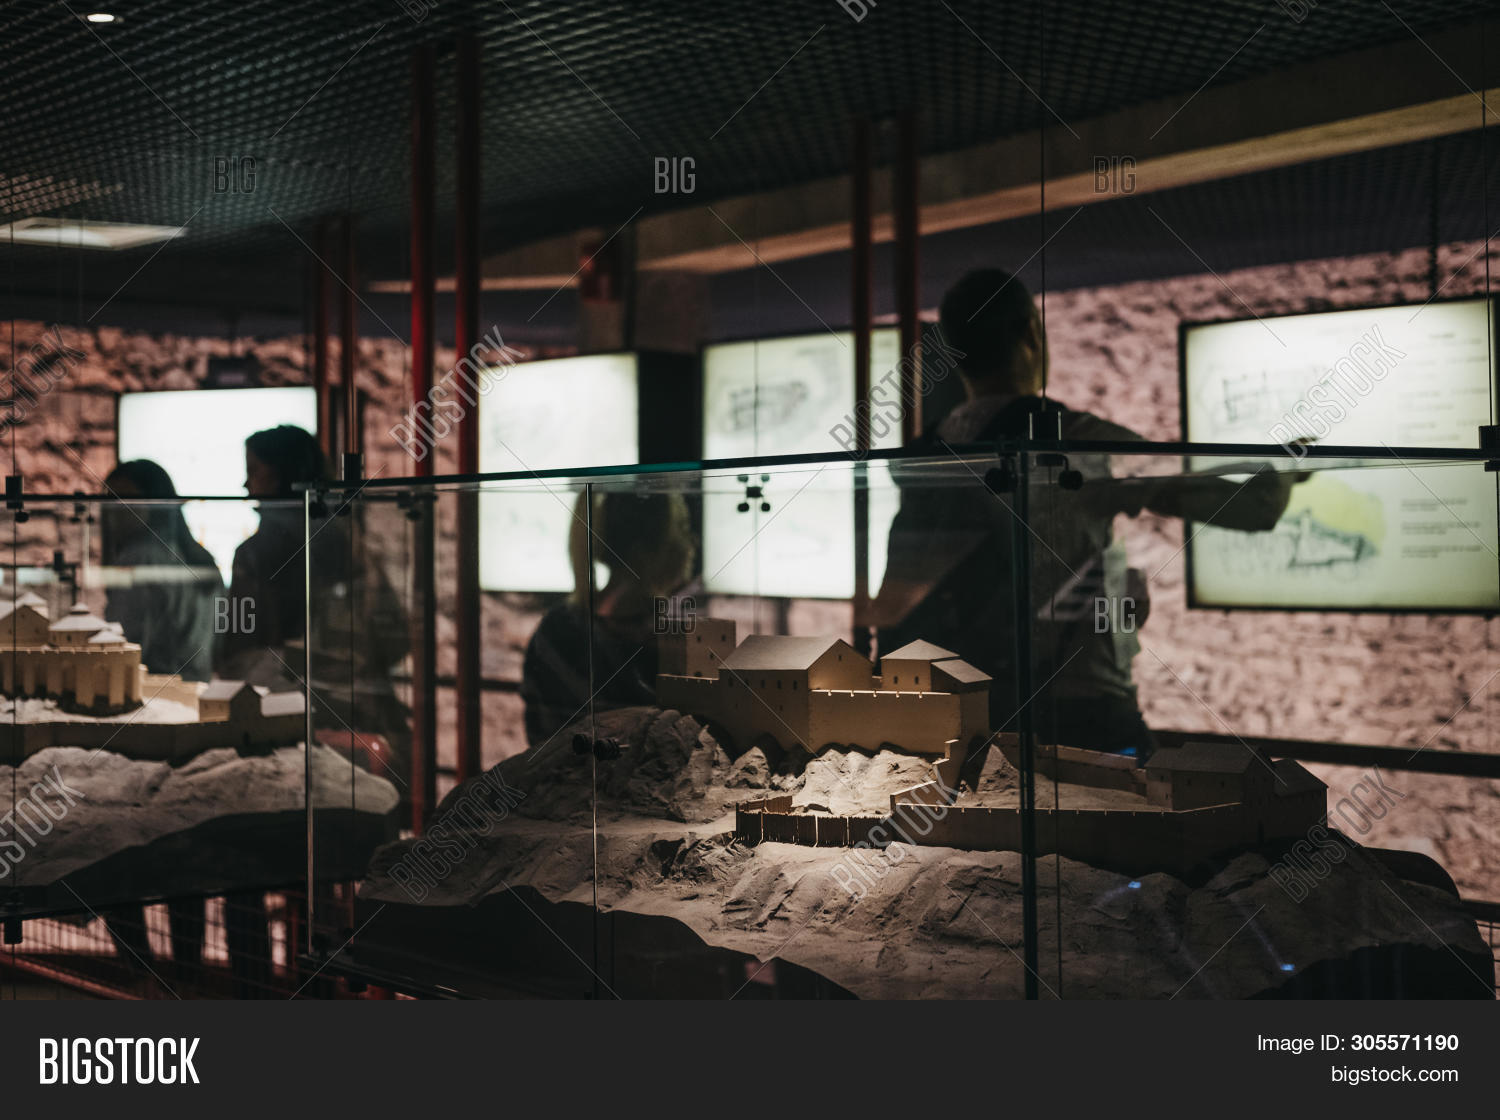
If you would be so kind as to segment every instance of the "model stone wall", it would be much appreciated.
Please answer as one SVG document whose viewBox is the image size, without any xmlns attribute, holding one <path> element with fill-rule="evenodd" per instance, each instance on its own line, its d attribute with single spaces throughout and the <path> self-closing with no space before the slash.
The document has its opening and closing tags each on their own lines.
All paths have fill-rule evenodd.
<svg viewBox="0 0 1500 1120">
<path fill-rule="evenodd" d="M 739 741 L 733 744 L 737 751 L 747 750 L 763 736 L 770 736 L 785 749 L 797 742 L 809 745 L 811 724 L 809 709 L 812 694 L 805 687 L 807 672 L 758 671 L 752 676 L 724 672 L 717 678 L 659 677 L 657 695 L 660 706 L 695 714 L 722 727 L 735 728 Z M 792 681 L 797 681 L 799 688 L 791 688 Z M 817 750 L 821 743 L 808 747 Z M 779 679 L 783 687 L 775 687 Z"/>
<path fill-rule="evenodd" d="M 966 738 L 961 703 L 962 695 L 876 690 L 860 691 L 816 691 L 812 694 L 809 747 L 815 751 L 829 743 L 845 744 L 853 740 L 864 749 L 877 750 L 884 743 L 896 744 L 913 753 L 944 754 L 949 740 Z M 857 727 L 861 730 L 851 737 L 850 727 Z M 976 724 L 970 731 L 977 731 L 980 725 Z"/>
<path fill-rule="evenodd" d="M 113 712 L 140 703 L 140 648 L 134 645 L 105 650 L 74 647 L 13 650 L 0 650 L 0 690 L 12 695 L 59 697 L 86 711 Z M 19 686 L 13 678 L 12 665 L 19 660 L 21 668 Z"/>
<path fill-rule="evenodd" d="M 1187 871 L 1213 853 L 1230 850 L 1259 838 L 1246 833 L 1263 831 L 1266 837 L 1297 834 L 1286 831 L 1292 816 L 1285 814 L 1254 829 L 1239 806 L 1219 806 L 1182 812 L 1159 810 L 1081 810 L 1038 808 L 1037 854 L 1048 855 L 1060 848 L 1071 859 L 1141 873 L 1156 870 Z M 899 804 L 887 815 L 823 816 L 790 812 L 790 805 L 771 798 L 738 804 L 736 812 L 736 834 L 748 843 L 776 842 L 815 846 L 881 845 L 890 842 L 941 846 L 972 850 L 1020 850 L 1021 842 L 1020 813 L 1017 809 Z"/>
<path fill-rule="evenodd" d="M 880 660 L 881 675 L 877 678 L 880 689 L 898 691 L 903 689 L 922 691 L 932 689 L 931 673 L 932 661 L 898 659 L 886 657 Z"/>
</svg>

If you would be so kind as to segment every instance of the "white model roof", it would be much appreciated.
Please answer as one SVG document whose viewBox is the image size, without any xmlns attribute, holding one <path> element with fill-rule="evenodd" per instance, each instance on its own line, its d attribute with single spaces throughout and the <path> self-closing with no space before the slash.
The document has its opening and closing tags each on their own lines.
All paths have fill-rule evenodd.
<svg viewBox="0 0 1500 1120">
<path fill-rule="evenodd" d="M 932 668 L 934 672 L 941 672 L 958 684 L 980 684 L 992 681 L 992 677 L 964 660 L 955 657 L 934 662 Z"/>
<path fill-rule="evenodd" d="M 289 691 L 269 694 L 261 698 L 261 714 L 266 717 L 303 714 L 306 709 L 305 698 L 302 692 Z"/>
<path fill-rule="evenodd" d="M 882 654 L 882 660 L 887 658 L 908 661 L 937 661 L 957 658 L 957 654 L 924 640 L 915 640 L 889 653 Z"/>
<path fill-rule="evenodd" d="M 0 621 L 8 618 L 14 613 L 19 613 L 23 608 L 28 610 L 45 620 L 48 616 L 44 604 L 39 606 L 23 600 L 14 601 L 6 600 L 0 600 Z"/>
<path fill-rule="evenodd" d="M 841 639 L 829 636 L 811 637 L 798 637 L 767 635 L 750 635 L 723 662 L 724 667 L 734 671 L 780 671 L 808 669 L 835 645 L 847 645 Z M 851 647 L 847 647 L 850 654 L 860 656 Z"/>
<path fill-rule="evenodd" d="M 67 615 L 51 624 L 50 631 L 57 632 L 87 632 L 92 633 L 106 628 L 108 624 L 102 619 L 92 614 L 86 604 L 78 602 L 70 610 Z"/>
<path fill-rule="evenodd" d="M 1178 747 L 1162 747 L 1147 758 L 1145 766 L 1147 771 L 1212 772 L 1229 774 L 1246 772 L 1256 760 L 1255 752 L 1246 745 L 1211 742 L 1188 742 Z"/>
<path fill-rule="evenodd" d="M 1276 796 L 1286 796 L 1298 793 L 1320 789 L 1327 790 L 1326 784 L 1305 768 L 1292 759 L 1278 759 L 1273 764 L 1273 770 L 1278 780 L 1273 789 Z"/>
<path fill-rule="evenodd" d="M 200 701 L 205 700 L 213 700 L 226 701 L 232 699 L 250 687 L 246 682 L 234 680 L 216 680 L 209 683 L 199 696 Z"/>
<path fill-rule="evenodd" d="M 45 618 L 49 615 L 46 600 L 34 592 L 27 591 L 21 593 L 14 598 L 4 597 L 4 593 L 0 591 L 0 619 L 7 617 L 12 611 L 24 607 L 28 607 Z"/>
</svg>

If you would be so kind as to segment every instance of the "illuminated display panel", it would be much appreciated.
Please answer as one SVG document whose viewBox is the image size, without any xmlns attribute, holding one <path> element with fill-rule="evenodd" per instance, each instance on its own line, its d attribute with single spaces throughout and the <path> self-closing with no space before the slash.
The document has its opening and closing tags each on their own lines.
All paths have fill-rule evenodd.
<svg viewBox="0 0 1500 1120">
<path fill-rule="evenodd" d="M 118 403 L 118 459 L 122 462 L 138 459 L 154 460 L 166 470 L 179 493 L 206 497 L 244 495 L 246 476 L 244 441 L 252 433 L 285 424 L 316 433 L 317 398 L 313 387 L 286 387 L 184 390 L 121 393 Z M 187 502 L 182 511 L 193 536 L 211 553 L 227 584 L 236 548 L 257 529 L 259 518 L 252 501 L 238 502 Z"/>
<path fill-rule="evenodd" d="M 1493 374 L 1488 300 L 1473 299 L 1185 326 L 1182 340 L 1184 429 L 1188 440 L 1269 443 L 1314 436 L 1322 444 L 1424 447 L 1475 447 L 1480 426 L 1490 423 Z M 1495 555 L 1496 480 L 1477 463 L 1409 468 L 1400 466 L 1319 471 L 1294 487 L 1288 508 L 1273 532 L 1250 534 L 1197 525 L 1188 547 L 1191 606 L 1404 610 L 1481 610 L 1500 606 Z"/>
<path fill-rule="evenodd" d="M 633 464 L 638 460 L 638 361 L 634 354 L 604 354 L 538 361 L 488 370 L 479 408 L 481 473 L 498 473 Z M 572 591 L 573 579 L 568 553 L 568 540 L 578 495 L 570 489 L 538 481 L 535 492 L 488 491 L 480 494 L 480 584 L 485 591 Z"/>
<path fill-rule="evenodd" d="M 704 457 L 709 459 L 823 453 L 845 450 L 851 435 L 855 380 L 853 332 L 825 332 L 803 336 L 712 345 L 704 349 Z M 765 490 L 769 513 L 752 501 L 748 513 L 737 510 L 744 494 L 718 492 L 704 495 L 703 566 L 706 589 L 715 593 L 812 598 L 851 598 L 854 591 L 854 523 L 852 486 L 835 476 L 813 479 L 811 472 L 773 475 Z M 877 465 L 870 470 L 869 566 L 871 591 L 877 590 L 885 568 L 888 532 L 900 502 L 896 490 L 886 482 L 886 468 Z M 871 386 L 879 386 L 900 363 L 899 333 L 895 328 L 872 331 Z M 895 448 L 901 443 L 899 395 L 890 393 L 891 404 L 872 408 L 872 441 L 875 448 Z M 899 374 L 887 383 L 899 385 Z"/>
</svg>

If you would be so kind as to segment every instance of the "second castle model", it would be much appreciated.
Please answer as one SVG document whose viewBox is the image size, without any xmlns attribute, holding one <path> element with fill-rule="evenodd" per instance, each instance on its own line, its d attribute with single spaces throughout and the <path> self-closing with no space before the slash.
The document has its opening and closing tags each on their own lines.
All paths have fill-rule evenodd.
<svg viewBox="0 0 1500 1120">
<path fill-rule="evenodd" d="M 915 754 L 948 755 L 951 743 L 966 749 L 974 739 L 988 738 L 990 677 L 946 650 L 926 642 L 916 641 L 881 657 L 878 674 L 873 663 L 840 638 L 752 635 L 736 645 L 736 624 L 731 620 L 696 618 L 659 639 L 658 704 L 704 717 L 729 735 L 741 751 L 767 735 L 787 750 L 797 745 L 816 755 L 827 744 L 854 745 L 874 749 L 889 745 Z"/>
<path fill-rule="evenodd" d="M 889 747 L 932 757 L 931 779 L 890 794 L 888 809 L 842 813 L 798 803 L 795 793 L 773 793 L 736 805 L 736 834 L 748 844 L 774 841 L 825 846 L 881 846 L 896 836 L 908 842 L 978 850 L 1020 850 L 1022 819 L 1013 791 L 1017 759 L 1015 735 L 994 736 L 985 766 L 1007 769 L 988 793 L 983 772 L 974 790 L 959 781 L 967 757 L 993 736 L 988 726 L 990 678 L 952 653 L 921 640 L 880 657 L 879 669 L 840 638 L 753 635 L 737 646 L 733 621 L 700 618 L 681 625 L 659 639 L 658 705 L 698 716 L 744 752 L 768 735 L 785 749 L 800 745 L 815 756 L 831 745 L 872 751 Z M 1066 802 L 1037 807 L 1045 849 L 1100 865 L 1185 870 L 1218 853 L 1307 836 L 1326 816 L 1326 786 L 1293 760 L 1269 758 L 1245 745 L 1211 742 L 1160 749 L 1141 766 L 1131 757 L 1050 744 L 1037 747 L 1037 769 L 1067 789 Z"/>
</svg>

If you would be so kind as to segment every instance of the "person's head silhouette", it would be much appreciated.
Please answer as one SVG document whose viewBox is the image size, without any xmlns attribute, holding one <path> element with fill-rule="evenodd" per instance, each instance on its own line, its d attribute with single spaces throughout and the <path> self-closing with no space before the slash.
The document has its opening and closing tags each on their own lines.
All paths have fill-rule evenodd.
<svg viewBox="0 0 1500 1120">
<path fill-rule="evenodd" d="M 303 429 L 290 425 L 281 425 L 254 433 L 246 439 L 246 490 L 252 497 L 273 499 L 293 497 L 295 483 L 327 481 L 328 474 L 326 460 L 316 438 Z"/>
<path fill-rule="evenodd" d="M 972 395 L 1001 394 L 1027 395 L 1040 393 L 1046 379 L 1048 356 L 1045 335 L 1032 295 L 1020 279 L 1000 269 L 981 269 L 966 274 L 947 291 L 940 307 L 940 326 L 945 343 L 963 354 L 958 366 Z"/>
</svg>

